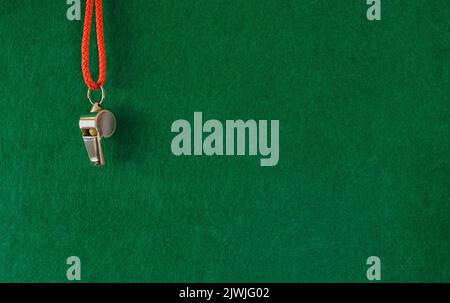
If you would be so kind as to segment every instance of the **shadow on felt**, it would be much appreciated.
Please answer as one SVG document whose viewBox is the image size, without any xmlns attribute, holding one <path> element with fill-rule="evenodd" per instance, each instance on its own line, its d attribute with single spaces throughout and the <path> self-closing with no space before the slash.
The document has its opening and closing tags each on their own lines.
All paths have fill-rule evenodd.
<svg viewBox="0 0 450 303">
<path fill-rule="evenodd" d="M 134 53 L 136 52 L 135 47 L 139 46 L 139 41 L 142 40 L 142 34 L 136 31 L 137 25 L 134 16 L 135 13 L 134 8 L 128 1 L 108 1 L 105 5 L 105 24 L 105 28 L 107 55 L 108 68 L 111 67 L 108 71 L 108 80 L 111 86 L 121 89 L 135 90 L 136 75 L 130 67 L 138 65 L 138 59 Z"/>
<path fill-rule="evenodd" d="M 148 119 L 148 115 L 131 106 L 126 105 L 122 105 L 116 108 L 115 106 L 117 126 L 116 132 L 112 138 L 112 143 L 114 146 L 114 156 L 116 161 L 121 162 L 148 162 L 148 158 L 155 154 L 156 146 L 156 140 L 153 140 L 156 127 L 153 122 Z"/>
<path fill-rule="evenodd" d="M 137 90 L 134 79 L 137 76 L 130 70 L 130 66 L 136 66 L 136 56 L 133 56 L 133 46 L 138 44 L 139 34 L 132 30 L 136 26 L 133 16 L 133 8 L 127 1 L 110 1 L 104 5 L 105 17 L 108 21 L 105 25 L 105 33 L 107 35 L 107 46 L 108 67 L 112 66 L 108 71 L 108 80 L 111 86 L 122 91 L 133 92 Z M 151 130 L 155 128 L 152 122 L 148 120 L 148 116 L 138 108 L 134 107 L 129 100 L 123 100 L 119 105 L 114 107 L 117 123 L 117 130 L 112 139 L 114 147 L 114 156 L 116 161 L 121 163 L 128 162 L 141 162 L 152 155 L 155 149 L 152 138 Z"/>
</svg>

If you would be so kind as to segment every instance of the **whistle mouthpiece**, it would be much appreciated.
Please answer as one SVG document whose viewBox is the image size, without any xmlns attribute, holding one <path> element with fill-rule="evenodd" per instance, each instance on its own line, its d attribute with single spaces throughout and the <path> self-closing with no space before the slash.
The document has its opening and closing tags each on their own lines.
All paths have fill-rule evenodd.
<svg viewBox="0 0 450 303">
<path fill-rule="evenodd" d="M 101 143 L 101 138 L 107 138 L 113 135 L 115 131 L 116 125 L 116 121 L 114 116 L 111 112 L 107 110 L 102 110 L 98 105 L 98 111 L 95 111 L 90 114 L 86 116 L 81 117 L 79 122 L 79 126 L 82 132 L 82 137 L 89 157 L 91 162 L 95 166 L 103 166 L 105 163 Z"/>
<path fill-rule="evenodd" d="M 94 166 L 101 166 L 105 164 L 103 154 L 102 148 L 101 147 L 100 138 L 91 136 L 83 136 L 83 138 L 90 160 Z"/>
</svg>

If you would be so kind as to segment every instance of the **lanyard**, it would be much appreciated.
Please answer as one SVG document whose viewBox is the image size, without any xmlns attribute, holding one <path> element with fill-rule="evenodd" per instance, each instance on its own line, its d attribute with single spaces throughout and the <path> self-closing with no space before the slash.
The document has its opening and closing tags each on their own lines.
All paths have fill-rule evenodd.
<svg viewBox="0 0 450 303">
<path fill-rule="evenodd" d="M 103 5 L 102 0 L 90 0 L 86 0 L 86 6 L 82 44 L 82 71 L 85 82 L 89 89 L 94 90 L 100 89 L 104 84 L 106 80 L 106 55 L 103 24 Z M 92 19 L 94 7 L 94 1 L 95 1 L 95 9 L 96 13 L 95 16 L 99 61 L 99 77 L 97 82 L 94 81 L 90 73 L 90 53 L 89 49 L 91 32 Z"/>
</svg>

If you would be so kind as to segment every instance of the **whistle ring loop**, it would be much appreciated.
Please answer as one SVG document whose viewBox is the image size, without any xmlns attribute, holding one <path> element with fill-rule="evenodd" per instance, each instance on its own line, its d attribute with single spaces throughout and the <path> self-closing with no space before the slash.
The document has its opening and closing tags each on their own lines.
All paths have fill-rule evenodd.
<svg viewBox="0 0 450 303">
<path fill-rule="evenodd" d="M 103 86 L 100 86 L 101 92 L 101 100 L 97 102 L 92 101 L 91 96 L 91 90 L 92 89 L 88 88 L 87 93 L 87 97 L 90 103 L 93 105 L 96 103 L 98 103 L 100 105 L 102 104 L 105 98 L 105 91 Z"/>
</svg>

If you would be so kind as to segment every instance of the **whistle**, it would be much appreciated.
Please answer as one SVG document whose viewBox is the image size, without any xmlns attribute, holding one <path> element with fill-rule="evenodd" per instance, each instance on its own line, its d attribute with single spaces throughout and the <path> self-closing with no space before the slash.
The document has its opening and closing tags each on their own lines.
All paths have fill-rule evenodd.
<svg viewBox="0 0 450 303">
<path fill-rule="evenodd" d="M 114 134 L 116 127 L 116 121 L 114 115 L 109 111 L 101 108 L 100 103 L 94 103 L 90 114 L 81 117 L 79 121 L 79 126 L 81 130 L 84 143 L 90 160 L 94 166 L 103 166 L 105 163 L 101 143 L 101 139 L 110 137 Z"/>
</svg>

